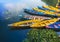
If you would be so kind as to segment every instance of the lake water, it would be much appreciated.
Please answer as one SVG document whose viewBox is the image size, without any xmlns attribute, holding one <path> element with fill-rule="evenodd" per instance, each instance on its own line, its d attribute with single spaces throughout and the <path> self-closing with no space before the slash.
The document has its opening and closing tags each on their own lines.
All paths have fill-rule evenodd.
<svg viewBox="0 0 60 42">
<path fill-rule="evenodd" d="M 11 22 L 7 22 L 5 19 L 4 21 L 0 21 L 0 42 L 22 42 L 23 39 L 24 41 L 25 37 L 26 39 L 27 33 L 30 29 L 26 29 L 22 30 L 24 29 L 18 30 L 11 30 L 8 26 L 7 27 L 8 23 L 12 23 Z"/>
</svg>

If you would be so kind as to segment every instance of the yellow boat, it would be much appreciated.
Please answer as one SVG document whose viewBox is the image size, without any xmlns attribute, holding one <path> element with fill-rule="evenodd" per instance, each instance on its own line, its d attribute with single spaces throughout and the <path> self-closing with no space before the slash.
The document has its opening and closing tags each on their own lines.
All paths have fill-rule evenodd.
<svg viewBox="0 0 60 42">
<path fill-rule="evenodd" d="M 45 11 L 37 8 L 33 8 L 33 10 L 40 12 L 45 12 Z"/>
<path fill-rule="evenodd" d="M 38 12 L 43 12 L 45 14 L 54 14 L 54 12 L 51 12 L 47 10 L 46 11 L 36 8 L 34 8 L 32 9 Z"/>
<path fill-rule="evenodd" d="M 34 8 L 32 9 L 38 12 L 43 12 L 43 14 L 53 15 L 58 16 L 60 16 L 60 13 L 55 12 L 51 12 L 47 10 L 46 11 L 36 8 Z"/>
<path fill-rule="evenodd" d="M 15 27 L 19 27 L 28 26 L 34 23 L 42 21 L 43 20 L 24 20 L 26 21 L 15 22 L 17 23 L 10 24 L 7 26 Z"/>
<path fill-rule="evenodd" d="M 46 20 L 30 20 L 24 21 L 20 22 L 22 21 L 16 23 L 10 24 L 7 26 L 16 27 L 21 27 L 28 26 L 33 28 L 34 27 L 41 27 L 49 25 L 54 23 L 60 19 L 55 18 L 54 19 Z"/>
<path fill-rule="evenodd" d="M 55 18 L 53 19 L 47 20 L 40 22 L 38 22 L 30 26 L 31 27 L 43 27 L 54 23 L 58 21 L 60 19 Z"/>
<path fill-rule="evenodd" d="M 42 7 L 46 8 L 50 9 L 49 10 L 60 11 L 58 8 L 51 6 L 47 6 L 45 5 Z"/>
</svg>

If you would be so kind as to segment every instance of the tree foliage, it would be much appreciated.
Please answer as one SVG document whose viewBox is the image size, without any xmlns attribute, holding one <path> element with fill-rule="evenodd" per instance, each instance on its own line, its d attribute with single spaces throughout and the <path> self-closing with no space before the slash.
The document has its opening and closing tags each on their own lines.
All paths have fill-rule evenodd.
<svg viewBox="0 0 60 42">
<path fill-rule="evenodd" d="M 57 6 L 56 5 L 58 1 L 59 0 L 41 0 L 44 2 L 49 5 L 53 6 Z"/>
<path fill-rule="evenodd" d="M 58 38 L 58 36 L 56 32 L 52 30 L 46 29 L 33 29 L 29 31 L 27 35 L 27 38 L 22 42 L 60 42 Z"/>
</svg>

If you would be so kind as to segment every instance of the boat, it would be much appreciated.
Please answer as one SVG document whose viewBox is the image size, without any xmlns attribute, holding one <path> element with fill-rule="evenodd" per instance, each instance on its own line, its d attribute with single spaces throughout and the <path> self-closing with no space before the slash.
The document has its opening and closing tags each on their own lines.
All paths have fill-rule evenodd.
<svg viewBox="0 0 60 42">
<path fill-rule="evenodd" d="M 53 10 L 51 10 L 47 8 L 45 8 L 42 6 L 38 6 L 39 9 L 43 10 L 47 10 L 52 12 L 56 12 Z"/>
<path fill-rule="evenodd" d="M 43 6 L 38 6 L 39 9 L 44 10 L 50 10 L 48 8 L 44 8 Z"/>
<path fill-rule="evenodd" d="M 56 22 L 60 19 L 57 18 L 53 18 L 55 19 L 46 20 L 41 22 L 34 23 L 36 24 L 31 25 L 31 27 L 42 27 L 47 26 Z"/>
<path fill-rule="evenodd" d="M 60 13 L 58 12 L 53 12 L 46 10 L 46 11 L 36 8 L 34 8 L 32 9 L 38 12 L 42 12 L 47 15 L 51 15 L 60 17 Z"/>
<path fill-rule="evenodd" d="M 55 30 L 53 31 L 60 32 L 60 21 L 58 22 L 56 22 L 47 26 L 45 26 L 45 28 Z"/>
<path fill-rule="evenodd" d="M 40 10 L 42 12 L 38 12 L 34 10 L 30 9 L 24 9 L 24 12 L 31 15 L 40 16 L 52 17 L 56 17 L 55 18 L 59 16 L 57 16 L 53 14 L 53 15 L 46 14 L 42 13 L 46 11 Z"/>
<path fill-rule="evenodd" d="M 29 20 L 29 19 L 36 20 L 36 19 L 41 20 L 47 19 L 51 19 L 51 17 L 39 16 L 27 15 L 25 15 L 24 18 L 25 18 Z"/>
<path fill-rule="evenodd" d="M 60 28 L 60 22 L 56 22 L 50 25 L 46 26 L 46 28 Z"/>
<path fill-rule="evenodd" d="M 43 20 L 36 20 L 38 19 L 34 20 L 27 20 L 18 22 L 11 24 L 10 24 L 7 26 L 14 27 L 23 27 L 26 26 L 24 27 L 30 26 L 28 27 L 35 28 L 33 27 L 37 28 L 35 27 L 39 28 L 37 27 L 43 27 L 54 23 L 60 19 L 57 18 L 53 18 L 55 19 Z"/>
<path fill-rule="evenodd" d="M 51 24 L 47 26 L 45 26 L 45 28 L 54 30 L 58 32 L 60 32 L 60 21 L 58 22 L 53 23 L 55 24 Z"/>
<path fill-rule="evenodd" d="M 60 11 L 58 8 L 51 6 L 47 6 L 45 5 L 42 7 L 47 8 L 50 10 L 56 11 Z"/>
<path fill-rule="evenodd" d="M 32 9 L 38 12 L 43 12 L 45 14 L 53 14 L 55 13 L 48 10 L 42 10 L 38 8 L 34 8 Z"/>
<path fill-rule="evenodd" d="M 24 20 L 26 21 L 22 21 L 11 24 L 8 24 L 8 26 L 13 27 L 22 27 L 26 26 L 26 27 L 31 25 L 37 22 L 43 21 L 41 20 Z"/>
<path fill-rule="evenodd" d="M 38 16 L 40 15 L 38 14 L 43 15 L 43 12 L 37 12 L 31 9 L 24 9 L 24 12 L 30 14 L 30 15 L 34 15 Z"/>
</svg>

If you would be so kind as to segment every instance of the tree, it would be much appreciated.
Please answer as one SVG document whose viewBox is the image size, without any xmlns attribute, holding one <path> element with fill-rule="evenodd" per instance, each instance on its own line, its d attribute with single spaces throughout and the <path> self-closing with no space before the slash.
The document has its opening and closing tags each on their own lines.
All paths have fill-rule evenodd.
<svg viewBox="0 0 60 42">
<path fill-rule="evenodd" d="M 52 30 L 46 29 L 34 29 L 30 30 L 27 34 L 27 38 L 22 42 L 60 42 L 58 38 L 58 36 L 56 32 Z"/>
<path fill-rule="evenodd" d="M 53 6 L 57 6 L 56 5 L 58 1 L 59 0 L 41 0 L 44 2 L 49 5 Z"/>
</svg>

